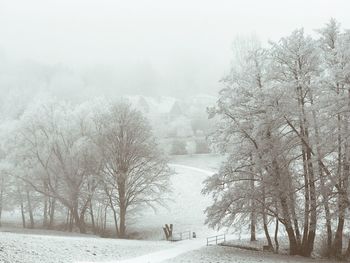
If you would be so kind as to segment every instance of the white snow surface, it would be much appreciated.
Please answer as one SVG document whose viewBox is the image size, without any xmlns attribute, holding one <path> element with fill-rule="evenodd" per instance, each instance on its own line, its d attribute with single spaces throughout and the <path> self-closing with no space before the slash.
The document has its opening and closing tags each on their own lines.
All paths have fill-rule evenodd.
<svg viewBox="0 0 350 263">
<path fill-rule="evenodd" d="M 202 168 L 193 167 L 186 165 L 176 164 L 170 163 L 169 166 L 174 168 L 183 169 L 196 172 L 201 173 L 204 175 L 210 176 L 214 174 L 214 172 L 208 170 L 200 169 Z"/>
<path fill-rule="evenodd" d="M 333 262 L 335 261 L 324 260 L 318 259 L 306 258 L 298 256 L 278 255 L 272 253 L 266 252 L 267 253 L 261 252 L 251 251 L 229 247 L 217 246 L 208 246 L 200 249 L 194 250 L 171 259 L 163 261 L 162 263 L 283 263 L 324 263 Z"/>
<path fill-rule="evenodd" d="M 92 261 L 94 262 L 126 259 L 165 249 L 169 246 L 166 242 L 128 240 L 108 239 L 86 236 L 63 236 L 47 235 L 27 234 L 0 232 L 0 263 L 66 263 L 82 261 Z"/>
</svg>

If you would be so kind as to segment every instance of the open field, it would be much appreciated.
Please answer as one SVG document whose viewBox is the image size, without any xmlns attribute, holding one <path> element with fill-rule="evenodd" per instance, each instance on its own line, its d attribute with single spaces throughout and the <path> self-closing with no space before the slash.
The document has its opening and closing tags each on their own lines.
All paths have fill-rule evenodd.
<svg viewBox="0 0 350 263">
<path fill-rule="evenodd" d="M 28 230 L 26 234 L 3 232 L 0 233 L 0 262 L 3 263 L 65 263 L 81 261 L 107 261 L 125 259 L 164 249 L 170 245 L 165 242 L 127 240 L 109 239 L 105 239 L 96 237 L 79 235 L 69 236 L 55 235 L 54 231 L 50 231 L 49 234 L 42 235 L 43 231 L 38 231 L 39 235 L 34 231 L 30 232 Z"/>
<path fill-rule="evenodd" d="M 277 255 L 270 253 L 258 252 L 239 249 L 230 247 L 216 246 L 203 247 L 203 248 L 186 253 L 183 254 L 170 260 L 165 261 L 162 263 L 229 263 L 278 263 L 282 262 L 291 263 L 321 263 L 332 262 L 334 261 L 325 260 L 304 258 L 299 256 L 294 257 L 285 255 Z"/>
<path fill-rule="evenodd" d="M 285 255 L 276 255 L 271 253 L 267 253 L 244 250 L 230 247 L 216 246 L 205 246 L 205 239 L 201 238 L 172 243 L 164 241 L 150 241 L 105 239 L 86 235 L 74 234 L 71 236 L 64 236 L 60 233 L 53 231 L 39 231 L 35 230 L 31 231 L 26 230 L 25 233 L 20 233 L 0 232 L 0 263 L 69 263 L 73 262 L 120 263 L 214 263 L 232 263 L 245 262 L 249 263 L 268 262 L 275 263 L 279 262 L 300 263 L 324 263 L 332 261 L 316 259 L 308 259 L 300 257 L 292 257 Z"/>
</svg>

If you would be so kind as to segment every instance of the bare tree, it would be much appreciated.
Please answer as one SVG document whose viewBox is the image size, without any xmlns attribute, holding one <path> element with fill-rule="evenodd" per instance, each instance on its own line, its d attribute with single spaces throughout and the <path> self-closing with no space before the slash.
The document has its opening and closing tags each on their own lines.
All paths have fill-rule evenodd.
<svg viewBox="0 0 350 263">
<path fill-rule="evenodd" d="M 155 203 L 162 203 L 161 194 L 168 190 L 170 171 L 161 151 L 159 150 L 151 131 L 151 127 L 145 118 L 137 111 L 131 108 L 129 104 L 121 102 L 121 103 L 109 104 L 105 112 L 101 112 L 94 117 L 94 121 L 96 129 L 96 143 L 99 147 L 102 158 L 102 172 L 105 191 L 114 214 L 118 236 L 122 238 L 126 236 L 127 222 L 127 215 L 130 210 L 138 208 L 141 206 L 151 206 Z"/>
<path fill-rule="evenodd" d="M 65 104 L 58 104 L 54 102 L 41 105 L 29 112 L 23 118 L 22 125 L 18 131 L 18 138 L 21 143 L 18 149 L 17 160 L 23 159 L 22 167 L 32 173 L 21 176 L 22 180 L 29 184 L 37 191 L 44 195 L 57 200 L 63 205 L 68 208 L 77 226 L 82 233 L 86 233 L 85 222 L 85 214 L 92 196 L 91 190 L 97 187 L 98 179 L 93 179 L 98 173 L 99 165 L 97 156 L 92 141 L 85 135 L 79 120 L 74 114 L 69 106 Z M 51 202 L 51 219 L 53 218 L 54 202 Z M 91 187 L 91 182 L 94 182 L 94 187 Z"/>
</svg>

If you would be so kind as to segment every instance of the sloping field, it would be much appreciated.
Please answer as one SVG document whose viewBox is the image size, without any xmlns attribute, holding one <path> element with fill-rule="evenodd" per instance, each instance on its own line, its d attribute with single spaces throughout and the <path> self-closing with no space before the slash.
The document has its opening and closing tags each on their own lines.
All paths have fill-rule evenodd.
<svg viewBox="0 0 350 263">
<path fill-rule="evenodd" d="M 151 209 L 145 210 L 136 221 L 131 230 L 140 232 L 145 238 L 158 240 L 163 238 L 162 226 L 165 224 L 174 224 L 174 232 L 178 232 L 187 231 L 196 232 L 197 237 L 203 237 L 217 233 L 205 226 L 205 217 L 204 210 L 213 202 L 209 196 L 204 196 L 200 193 L 203 187 L 203 181 L 217 170 L 221 157 L 216 155 L 195 155 L 191 156 L 176 156 L 171 159 L 170 164 L 175 173 L 171 177 L 172 191 L 167 194 L 167 198 L 166 207 L 157 206 L 155 211 Z"/>
</svg>

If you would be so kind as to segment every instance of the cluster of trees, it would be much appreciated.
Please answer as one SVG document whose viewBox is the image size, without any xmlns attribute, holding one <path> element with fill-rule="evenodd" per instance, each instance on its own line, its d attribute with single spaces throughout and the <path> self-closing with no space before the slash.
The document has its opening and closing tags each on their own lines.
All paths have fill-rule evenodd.
<svg viewBox="0 0 350 263">
<path fill-rule="evenodd" d="M 95 233 L 106 227 L 107 214 L 113 215 L 117 236 L 122 238 L 127 236 L 127 220 L 144 206 L 151 206 L 162 201 L 162 193 L 168 190 L 170 171 L 167 162 L 159 148 L 148 122 L 139 111 L 134 110 L 127 102 L 109 102 L 105 100 L 97 100 L 75 105 L 53 99 L 46 99 L 30 104 L 21 116 L 1 127 L 1 158 L 0 197 L 1 204 L 8 203 L 8 209 L 21 211 L 23 225 L 25 228 L 28 215 L 31 228 L 40 221 L 40 225 L 50 228 L 62 223 L 71 232 L 75 226 L 84 234 L 90 226 Z"/>
<path fill-rule="evenodd" d="M 348 212 L 350 191 L 349 187 L 350 165 L 350 31 L 342 31 L 336 20 L 331 20 L 325 26 L 317 31 L 317 37 L 312 38 L 304 33 L 302 29 L 294 32 L 276 43 L 272 42 L 268 47 L 263 47 L 255 40 L 238 41 L 234 47 L 234 57 L 230 73 L 222 80 L 225 87 L 221 90 L 219 99 L 216 106 L 209 109 L 209 114 L 220 119 L 217 129 L 211 138 L 212 142 L 223 152 L 228 154 L 228 158 L 223 164 L 217 174 L 207 179 L 203 193 L 213 195 L 214 204 L 206 209 L 207 221 L 213 227 L 231 226 L 235 224 L 249 223 L 251 231 L 251 239 L 255 240 L 255 227 L 262 226 L 270 249 L 278 250 L 278 226 L 282 224 L 288 237 L 290 254 L 310 256 L 314 248 L 316 235 L 325 238 L 327 255 L 334 257 L 350 256 L 350 243 L 343 244 L 345 227 L 349 222 Z M 270 232 L 275 225 L 274 243 Z"/>
</svg>

